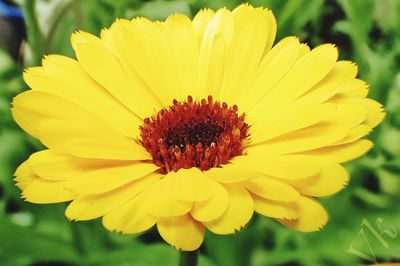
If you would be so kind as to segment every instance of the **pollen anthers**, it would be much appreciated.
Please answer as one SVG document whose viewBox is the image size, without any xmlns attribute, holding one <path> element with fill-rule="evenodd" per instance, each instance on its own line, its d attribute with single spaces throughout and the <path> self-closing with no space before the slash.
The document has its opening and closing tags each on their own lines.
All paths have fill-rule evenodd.
<svg viewBox="0 0 400 266">
<path fill-rule="evenodd" d="M 163 109 L 153 116 L 144 120 L 144 124 L 140 127 L 141 133 L 141 137 L 140 142 L 153 157 L 153 161 L 156 165 L 160 166 L 161 172 L 166 173 L 172 171 L 176 171 L 182 168 L 198 167 L 202 170 L 206 170 L 227 163 L 232 157 L 243 154 L 243 142 L 248 136 L 249 125 L 245 123 L 245 114 L 238 115 L 238 109 L 236 105 L 229 107 L 225 102 L 221 103 L 213 100 L 212 96 L 207 96 L 209 98 L 196 101 L 189 95 L 186 101 L 180 101 L 174 100 L 172 105 L 168 108 Z"/>
</svg>

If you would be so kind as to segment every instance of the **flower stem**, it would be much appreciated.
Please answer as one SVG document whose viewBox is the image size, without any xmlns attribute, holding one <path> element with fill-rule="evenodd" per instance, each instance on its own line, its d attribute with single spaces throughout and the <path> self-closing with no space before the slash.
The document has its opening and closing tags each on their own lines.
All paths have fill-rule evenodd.
<svg viewBox="0 0 400 266">
<path fill-rule="evenodd" d="M 196 266 L 198 261 L 198 250 L 194 250 L 196 251 L 181 251 L 180 254 L 180 259 L 179 266 Z"/>
<path fill-rule="evenodd" d="M 39 65 L 44 52 L 44 37 L 42 32 L 41 32 L 35 8 L 36 0 L 25 0 L 23 3 L 22 8 L 24 12 L 24 18 L 26 25 L 29 44 L 32 54 L 32 65 Z"/>
</svg>

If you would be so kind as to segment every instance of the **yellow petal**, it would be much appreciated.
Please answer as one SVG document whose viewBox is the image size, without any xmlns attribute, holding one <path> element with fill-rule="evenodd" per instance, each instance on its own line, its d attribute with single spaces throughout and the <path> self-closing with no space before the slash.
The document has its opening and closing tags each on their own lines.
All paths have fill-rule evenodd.
<svg viewBox="0 0 400 266">
<path fill-rule="evenodd" d="M 145 80 L 145 77 L 141 71 L 144 70 L 146 74 L 150 72 L 145 70 L 150 66 L 152 61 L 138 63 L 142 58 L 143 56 L 147 56 L 148 50 L 146 46 L 145 35 L 156 30 L 156 34 L 159 34 L 162 30 L 162 22 L 156 22 L 152 23 L 144 18 L 137 18 L 132 21 L 123 19 L 119 19 L 108 29 L 103 29 L 101 33 L 101 42 L 116 56 L 126 72 L 127 76 L 130 78 L 131 86 L 139 91 L 137 92 L 140 97 L 144 97 L 147 101 L 152 102 L 158 106 L 162 106 L 163 102 L 169 97 L 165 95 L 164 90 L 152 86 L 151 81 Z M 139 31 L 145 29 L 150 24 L 150 30 L 142 33 L 133 32 L 134 28 Z"/>
<path fill-rule="evenodd" d="M 22 190 L 23 190 L 28 186 L 34 181 L 38 179 L 38 178 L 34 173 L 30 167 L 28 161 L 29 160 L 26 160 L 17 168 L 14 174 L 15 177 L 14 180 L 16 182 L 16 186 Z"/>
<path fill-rule="evenodd" d="M 351 129 L 347 136 L 344 138 L 335 143 L 335 145 L 339 145 L 353 142 L 363 137 L 372 131 L 372 128 L 369 126 L 362 124 Z"/>
<path fill-rule="evenodd" d="M 200 50 L 199 71 L 199 83 L 200 88 L 206 88 L 205 93 L 209 95 L 220 95 L 220 86 L 222 79 L 224 67 L 224 56 L 227 45 L 221 35 L 216 35 L 213 41 L 207 51 L 204 47 Z M 220 98 L 216 97 L 214 98 L 218 100 Z"/>
<path fill-rule="evenodd" d="M 203 38 L 203 35 L 206 28 L 208 24 L 215 14 L 216 13 L 212 10 L 207 8 L 200 10 L 195 16 L 193 19 L 193 26 L 197 34 L 197 37 L 200 42 Z"/>
<path fill-rule="evenodd" d="M 248 149 L 249 153 L 254 150 L 260 151 L 264 150 L 266 154 L 282 154 L 295 153 L 314 149 L 327 146 L 336 142 L 344 138 L 349 133 L 350 129 L 348 127 L 335 124 L 320 123 L 315 125 L 289 133 L 259 144 L 256 144 Z"/>
<path fill-rule="evenodd" d="M 152 160 L 151 155 L 139 144 L 134 140 L 126 138 L 120 137 L 121 138 L 116 137 L 112 138 L 82 138 L 74 140 L 68 142 L 63 145 L 69 153 L 75 156 L 85 158 L 99 159 L 122 160 Z"/>
<path fill-rule="evenodd" d="M 25 190 L 30 184 L 39 179 L 40 178 L 35 175 L 29 175 L 25 176 L 18 176 L 14 178 L 15 184 L 20 190 Z"/>
<path fill-rule="evenodd" d="M 333 81 L 328 80 L 327 82 L 321 82 L 314 86 L 313 89 L 308 92 L 303 96 L 299 98 L 292 103 L 293 107 L 300 105 L 310 104 L 323 103 L 336 96 L 341 89 L 345 86 L 347 81 L 339 80 L 331 80 Z"/>
<path fill-rule="evenodd" d="M 254 155 L 250 154 L 245 157 L 236 157 L 231 160 L 234 163 L 243 167 L 253 169 L 257 171 L 266 175 L 284 179 L 299 179 L 315 175 L 317 173 L 320 171 L 320 165 L 314 160 L 305 156 L 289 155 L 284 156 L 270 157 L 266 156 L 261 153 Z"/>
<path fill-rule="evenodd" d="M 214 191 L 215 189 L 214 195 L 210 199 L 203 201 L 195 202 L 192 209 L 190 213 L 194 219 L 203 222 L 208 222 L 220 218 L 224 213 L 228 207 L 229 203 L 229 196 L 226 190 L 223 186 L 218 183 L 215 183 Z"/>
<path fill-rule="evenodd" d="M 170 188 L 171 188 L 165 178 L 156 183 L 151 189 L 150 195 L 148 200 L 146 204 L 148 209 L 149 214 L 158 217 L 166 217 L 181 216 L 187 214 L 191 209 L 194 203 L 186 201 L 181 201 L 175 198 L 172 194 Z"/>
<path fill-rule="evenodd" d="M 265 44 L 264 57 L 269 52 L 274 43 L 276 37 L 277 29 L 277 24 L 276 19 L 272 11 L 268 9 L 264 8 L 258 8 L 263 15 L 267 21 L 268 25 L 268 37 L 266 45 Z"/>
<path fill-rule="evenodd" d="M 37 179 L 32 182 L 23 190 L 22 194 L 22 198 L 32 203 L 40 204 L 57 203 L 62 202 L 69 201 L 75 198 L 76 194 L 66 189 L 63 182 L 54 182 L 41 179 Z"/>
<path fill-rule="evenodd" d="M 250 169 L 247 169 L 231 163 L 227 164 L 225 164 L 220 167 L 215 167 L 203 172 L 209 178 L 218 182 L 230 184 L 228 183 L 236 183 L 244 181 L 257 176 L 258 174 L 257 172 Z"/>
<path fill-rule="evenodd" d="M 349 175 L 344 167 L 339 164 L 327 163 L 321 163 L 321 170 L 319 174 L 315 176 L 303 179 L 290 181 L 289 182 L 294 188 L 304 195 L 314 196 L 318 197 L 331 195 L 339 191 L 344 188 L 347 184 L 349 180 Z"/>
<path fill-rule="evenodd" d="M 365 81 L 357 79 L 353 79 L 348 81 L 335 98 L 345 98 L 352 97 L 363 98 L 367 96 L 368 92 L 368 85 Z"/>
<path fill-rule="evenodd" d="M 178 78 L 178 73 L 162 31 L 164 27 L 160 27 L 156 24 L 145 18 L 136 18 L 119 28 L 115 28 L 116 34 L 118 34 L 118 39 L 117 48 L 121 51 L 120 60 L 124 61 L 127 66 L 129 66 L 129 70 L 137 75 L 153 95 L 155 95 L 162 105 L 169 106 L 174 97 L 179 98 L 186 90 L 176 90 L 174 96 L 174 87 Z M 154 78 L 156 75 L 158 78 Z"/>
<path fill-rule="evenodd" d="M 70 180 L 66 182 L 66 187 L 72 191 L 82 195 L 87 194 L 98 194 L 107 192 L 118 188 L 125 185 L 130 182 L 136 180 L 143 178 L 147 178 L 146 176 L 158 169 L 158 167 L 151 163 L 146 163 L 138 162 L 126 165 L 111 167 L 97 170 L 86 173 Z"/>
<path fill-rule="evenodd" d="M 275 179 L 265 176 L 260 176 L 243 182 L 244 187 L 252 193 L 264 198 L 277 201 L 286 202 L 292 202 L 297 200 L 301 195 L 292 187 L 284 182 L 281 182 Z"/>
<path fill-rule="evenodd" d="M 307 197 L 303 197 L 298 200 L 296 205 L 298 214 L 298 218 L 294 220 L 280 219 L 278 220 L 284 225 L 303 232 L 311 232 L 320 230 L 326 223 L 328 219 L 328 216 L 325 210 L 318 202 L 311 198 Z"/>
<path fill-rule="evenodd" d="M 225 54 L 229 47 L 232 39 L 233 29 L 233 17 L 230 11 L 224 8 L 222 8 L 213 16 L 205 28 L 202 40 L 200 40 L 199 74 L 200 88 L 205 88 L 208 90 L 207 94 L 216 95 L 217 100 L 220 93 L 220 86 L 222 79 L 225 62 Z"/>
<path fill-rule="evenodd" d="M 39 138 L 39 134 L 37 128 L 38 123 L 39 123 L 42 118 L 40 115 L 34 114 L 27 110 L 25 110 L 21 108 L 17 108 L 13 107 L 11 110 L 13 118 L 19 126 L 20 127 L 26 132 L 36 138 Z"/>
<path fill-rule="evenodd" d="M 187 16 L 180 14 L 176 14 L 168 17 L 165 23 L 163 34 L 167 43 L 178 73 L 178 79 L 176 82 L 177 86 L 175 92 L 181 91 L 174 97 L 183 98 L 190 95 L 196 98 L 205 95 L 201 95 L 198 80 L 199 45 L 195 31 L 192 23 Z"/>
<path fill-rule="evenodd" d="M 117 100 L 113 97 L 101 86 L 92 79 L 81 67 L 77 61 L 60 55 L 51 55 L 42 60 L 43 68 L 30 68 L 25 71 L 24 75 L 24 79 L 30 87 L 34 90 L 56 95 L 69 101 L 96 115 L 118 131 L 127 136 L 136 137 L 138 132 L 138 124 L 142 122 L 133 113 L 128 110 Z M 118 117 L 121 119 L 114 119 Z"/>
<path fill-rule="evenodd" d="M 78 59 L 79 63 L 88 74 L 101 85 L 124 105 L 141 118 L 144 118 L 152 114 L 155 107 L 161 107 L 153 96 L 146 89 L 141 87 L 132 75 L 127 75 L 125 70 L 116 56 L 112 54 L 98 38 L 93 36 L 89 37 L 87 33 L 78 32 L 74 34 L 71 40 Z M 132 90 L 132 84 L 138 85 Z M 140 101 L 132 101 L 132 99 L 140 99 Z"/>
<path fill-rule="evenodd" d="M 40 139 L 47 147 L 55 147 L 59 146 L 64 143 L 73 140 L 83 138 L 118 138 L 122 136 L 119 133 L 109 127 L 98 124 L 93 124 L 81 121 L 69 120 L 65 120 L 47 119 L 36 123 L 37 132 Z"/>
<path fill-rule="evenodd" d="M 294 102 L 297 104 L 316 103 L 321 103 L 333 97 L 343 91 L 347 85 L 349 83 L 353 81 L 357 74 L 357 67 L 354 63 L 347 61 L 339 61 L 335 63 L 332 69 L 327 75 L 305 94 Z"/>
<path fill-rule="evenodd" d="M 241 14 L 245 14 L 249 12 L 255 11 L 256 10 L 252 5 L 246 3 L 242 4 L 241 4 L 231 11 L 235 15 Z"/>
<path fill-rule="evenodd" d="M 13 99 L 13 106 L 12 110 L 13 116 L 17 123 L 27 132 L 37 138 L 39 137 L 38 130 L 38 124 L 44 119 L 50 119 L 69 120 L 82 121 L 89 123 L 104 125 L 104 123 L 95 116 L 91 114 L 82 108 L 72 103 L 57 96 L 42 92 L 32 91 L 27 91 L 20 94 Z"/>
<path fill-rule="evenodd" d="M 102 160 L 90 160 L 78 158 L 56 152 L 55 150 L 50 149 L 38 152 L 31 155 L 28 161 L 30 167 L 34 173 L 42 178 L 50 180 L 58 180 L 58 181 L 71 179 L 85 173 L 98 169 L 104 168 L 110 166 L 117 165 L 119 164 L 109 162 Z"/>
<path fill-rule="evenodd" d="M 331 71 L 319 82 L 303 96 L 295 101 L 296 104 L 317 103 L 321 103 L 333 97 L 337 94 L 344 90 L 348 85 L 348 84 L 353 82 L 357 74 L 357 66 L 353 63 L 349 61 L 337 61 Z"/>
<path fill-rule="evenodd" d="M 352 103 L 337 103 L 335 107 L 331 112 L 327 113 L 324 119 L 327 123 L 338 124 L 344 125 L 350 128 L 357 126 L 365 120 L 367 116 L 368 110 L 362 104 Z"/>
<path fill-rule="evenodd" d="M 253 80 L 249 81 L 249 84 L 246 85 L 247 89 L 235 99 L 235 103 L 246 112 L 248 112 L 271 90 L 272 90 L 279 81 L 290 69 L 297 58 L 299 51 L 299 42 L 297 38 L 289 37 L 282 40 L 269 51 L 261 62 Z M 253 116 L 260 113 L 254 112 Z"/>
<path fill-rule="evenodd" d="M 216 95 L 228 101 L 231 99 L 243 90 L 247 90 L 248 88 L 243 86 L 256 70 L 265 50 L 265 46 L 268 40 L 269 24 L 266 16 L 270 14 L 262 12 L 258 9 L 251 8 L 241 8 L 239 7 L 233 11 L 233 17 L 234 29 L 230 46 L 226 56 L 226 63 L 223 74 L 223 79 L 221 84 L 220 95 Z"/>
<path fill-rule="evenodd" d="M 188 251 L 192 251 L 198 249 L 202 243 L 204 238 L 204 226 L 200 223 L 196 221 L 189 215 L 185 215 L 183 216 L 163 218 L 160 218 L 157 223 L 157 228 L 161 236 L 165 241 L 179 250 Z"/>
<path fill-rule="evenodd" d="M 156 222 L 156 218 L 148 214 L 145 202 L 148 198 L 149 194 L 145 191 L 131 199 L 126 203 L 113 211 L 103 216 L 102 223 L 104 227 L 111 231 L 121 232 L 124 234 L 134 234 L 142 232 L 147 230 L 151 228 Z"/>
<path fill-rule="evenodd" d="M 346 144 L 327 147 L 306 152 L 302 154 L 311 156 L 319 159 L 328 160 L 333 162 L 342 163 L 349 161 L 361 156 L 367 152 L 373 147 L 373 143 L 371 141 L 363 139 L 358 141 Z"/>
<path fill-rule="evenodd" d="M 312 105 L 308 105 L 299 107 L 292 110 L 279 115 L 271 119 L 257 120 L 258 116 L 252 119 L 253 114 L 250 114 L 249 119 L 254 121 L 254 125 L 252 125 L 250 129 L 251 139 L 251 143 L 256 144 L 290 132 L 305 128 L 315 124 L 322 120 L 323 116 L 327 113 L 329 109 L 329 105 L 319 104 Z"/>
<path fill-rule="evenodd" d="M 281 108 L 295 100 L 304 94 L 309 90 L 330 72 L 336 61 L 338 54 L 337 49 L 332 45 L 326 44 L 317 47 L 303 57 L 299 59 L 287 73 L 279 82 L 250 112 L 260 112 L 267 113 L 271 110 L 275 110 Z"/>
<path fill-rule="evenodd" d="M 307 44 L 303 43 L 301 43 L 300 51 L 298 57 L 298 59 L 300 59 L 304 57 L 305 55 L 309 54 L 311 50 L 309 46 Z"/>
<path fill-rule="evenodd" d="M 220 8 L 210 20 L 205 29 L 203 37 L 201 41 L 202 46 L 208 42 L 212 42 L 212 39 L 219 34 L 227 45 L 229 47 L 231 43 L 234 27 L 233 15 L 229 10 L 225 8 Z"/>
<path fill-rule="evenodd" d="M 263 55 L 265 55 L 271 48 L 275 39 L 277 27 L 276 22 L 276 20 L 271 10 L 265 8 L 259 7 L 260 8 L 256 8 L 246 3 L 240 5 L 233 10 L 232 13 L 236 15 L 241 13 L 242 14 L 247 14 L 251 12 L 257 12 L 266 20 L 267 24 L 267 26 L 266 26 L 268 30 L 266 34 L 268 37 L 266 42 L 264 51 Z"/>
<path fill-rule="evenodd" d="M 214 182 L 210 180 L 196 167 L 193 167 L 189 169 L 179 169 L 177 172 L 173 171 L 169 172 L 165 177 L 166 182 L 172 196 L 179 200 L 186 201 L 202 201 L 210 198 L 214 193 Z"/>
<path fill-rule="evenodd" d="M 71 220 L 77 220 L 77 221 L 94 219 L 100 217 L 109 213 L 121 206 L 137 195 L 145 190 L 160 179 L 162 175 L 154 173 L 144 178 L 137 180 L 117 189 L 106 193 L 94 195 L 86 195 L 75 198 L 73 202 L 70 203 L 65 211 L 65 215 Z"/>
<path fill-rule="evenodd" d="M 374 100 L 367 98 L 356 98 L 351 98 L 333 99 L 329 102 L 333 102 L 339 105 L 341 104 L 351 106 L 361 105 L 366 111 L 366 116 L 364 120 L 362 122 L 372 128 L 376 127 L 383 119 L 385 117 L 385 113 L 381 104 Z"/>
<path fill-rule="evenodd" d="M 214 11 L 208 8 L 203 8 L 205 9 L 200 10 L 193 19 L 193 26 L 195 30 L 197 35 L 197 38 L 200 42 L 203 38 L 203 35 L 206 28 L 213 16 L 214 18 L 215 13 Z"/>
<path fill-rule="evenodd" d="M 253 214 L 254 210 L 254 206 L 253 201 L 250 195 L 245 188 L 239 185 L 224 185 L 229 195 L 229 205 L 227 209 L 223 215 L 219 218 L 213 221 L 209 222 L 203 222 L 204 225 L 212 232 L 216 234 L 229 234 L 234 233 L 244 227 L 250 220 Z"/>
<path fill-rule="evenodd" d="M 19 165 L 14 174 L 14 176 L 19 177 L 24 177 L 34 175 L 34 173 L 30 167 L 27 159 L 26 161 L 25 161 Z"/>
<path fill-rule="evenodd" d="M 100 37 L 103 43 L 112 53 L 118 57 L 121 63 L 128 72 L 132 74 L 131 70 L 124 57 L 125 51 L 119 45 L 120 41 L 123 37 L 120 30 L 131 26 L 131 21 L 127 19 L 116 19 L 114 23 L 108 28 L 103 28 L 100 33 Z M 80 32 L 80 36 L 83 42 L 85 42 L 84 36 L 86 37 L 88 42 L 91 42 L 92 36 L 91 36 L 84 32 Z"/>
<path fill-rule="evenodd" d="M 169 49 L 167 41 L 163 35 L 163 31 L 160 31 L 154 23 L 144 18 L 133 18 L 130 28 L 126 28 L 124 36 L 127 50 L 126 55 L 137 72 L 141 76 L 143 80 L 159 97 L 164 106 L 169 106 L 174 98 L 179 99 L 183 97 L 187 97 L 187 92 L 190 88 L 183 88 L 177 89 L 177 81 L 179 77 L 176 65 Z M 189 72 L 194 69 L 188 69 Z M 164 24 L 164 31 L 166 27 Z M 154 78 L 156 76 L 159 78 Z"/>
<path fill-rule="evenodd" d="M 381 104 L 374 100 L 367 98 L 363 98 L 356 101 L 367 107 L 369 112 L 368 111 L 367 117 L 364 123 L 372 128 L 373 128 L 380 124 L 386 115 Z"/>
<path fill-rule="evenodd" d="M 329 80 L 342 79 L 351 80 L 349 79 L 354 79 L 357 75 L 358 69 L 356 64 L 350 61 L 340 61 L 336 62 L 333 68 L 321 82 L 325 82 Z"/>
<path fill-rule="evenodd" d="M 382 112 L 369 112 L 369 113 L 366 120 L 365 121 L 366 124 L 372 128 L 377 126 L 378 125 L 382 122 L 386 115 L 386 113 Z"/>
<path fill-rule="evenodd" d="M 252 193 L 252 197 L 254 202 L 254 206 L 255 212 L 256 212 L 267 217 L 278 218 L 282 218 L 289 219 L 289 220 L 298 218 L 298 214 L 296 210 L 296 205 L 292 203 L 288 203 L 269 200 L 258 196 L 253 194 Z"/>
</svg>

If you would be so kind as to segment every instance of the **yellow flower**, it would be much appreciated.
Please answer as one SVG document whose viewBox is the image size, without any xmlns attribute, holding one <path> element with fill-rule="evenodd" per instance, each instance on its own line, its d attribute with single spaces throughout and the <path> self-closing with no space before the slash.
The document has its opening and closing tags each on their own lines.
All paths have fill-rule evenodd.
<svg viewBox="0 0 400 266">
<path fill-rule="evenodd" d="M 342 189 L 347 183 L 350 176 L 340 164 L 360 156 L 371 148 L 372 142 L 361 138 L 382 121 L 384 114 L 380 104 L 366 97 L 368 92 L 367 84 L 356 78 L 357 67 L 349 61 L 337 61 L 338 51 L 331 43 L 311 49 L 294 37 L 285 38 L 272 47 L 276 32 L 276 23 L 271 10 L 242 5 L 231 12 L 224 8 L 215 12 L 208 9 L 200 11 L 193 20 L 181 14 L 172 15 L 163 22 L 152 22 L 144 18 L 116 21 L 111 28 L 101 31 L 101 39 L 81 31 L 72 35 L 72 43 L 78 60 L 52 54 L 43 59 L 43 66 L 30 68 L 25 72 L 24 79 L 31 89 L 17 96 L 13 103 L 13 117 L 23 129 L 41 141 L 48 149 L 35 153 L 17 169 L 15 176 L 25 200 L 35 203 L 53 203 L 71 201 L 65 213 L 70 220 L 89 220 L 101 217 L 104 225 L 108 230 L 131 234 L 142 232 L 156 225 L 164 240 L 178 249 L 196 250 L 203 241 L 205 228 L 216 234 L 230 234 L 242 229 L 255 213 L 272 218 L 289 227 L 305 232 L 320 230 L 328 220 L 327 213 L 314 197 L 330 195 Z"/>
</svg>

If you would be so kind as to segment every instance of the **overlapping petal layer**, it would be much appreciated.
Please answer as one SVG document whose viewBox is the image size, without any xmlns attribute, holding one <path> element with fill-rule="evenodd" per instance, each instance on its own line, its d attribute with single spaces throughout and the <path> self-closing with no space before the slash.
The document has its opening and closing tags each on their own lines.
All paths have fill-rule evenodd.
<svg viewBox="0 0 400 266">
<path fill-rule="evenodd" d="M 254 212 L 276 219 L 286 226 L 302 231 L 315 231 L 323 227 L 328 218 L 325 209 L 313 198 L 332 194 L 342 189 L 350 177 L 340 164 L 360 156 L 372 148 L 372 142 L 361 139 L 383 120 L 384 113 L 380 104 L 367 98 L 368 88 L 363 81 L 356 79 L 357 69 L 351 62 L 337 61 L 338 51 L 333 45 L 327 44 L 311 49 L 294 37 L 285 38 L 272 47 L 276 32 L 276 22 L 271 11 L 242 4 L 233 11 L 221 9 L 216 12 L 206 9 L 199 12 L 192 21 L 184 15 L 176 14 L 167 18 L 165 22 L 152 22 L 144 18 L 117 21 L 108 29 L 102 31 L 100 38 L 84 32 L 77 32 L 71 37 L 77 60 L 56 55 L 44 57 L 42 67 L 28 68 L 23 77 L 32 90 L 22 93 L 14 99 L 12 111 L 15 119 L 24 130 L 41 141 L 48 149 L 34 154 L 18 168 L 15 174 L 24 199 L 34 203 L 51 203 L 71 201 L 65 215 L 72 220 L 88 220 L 102 217 L 105 228 L 128 234 L 143 232 L 156 224 L 161 236 L 170 244 L 181 250 L 196 250 L 203 241 L 205 228 L 217 234 L 231 234 L 247 225 Z M 229 163 L 203 171 L 193 168 L 161 174 L 149 154 L 139 143 L 139 128 L 144 119 L 171 105 L 173 99 L 184 100 L 189 94 L 199 101 L 211 94 L 215 100 L 237 105 L 240 111 L 245 112 L 250 134 L 243 155 L 232 158 Z"/>
</svg>

